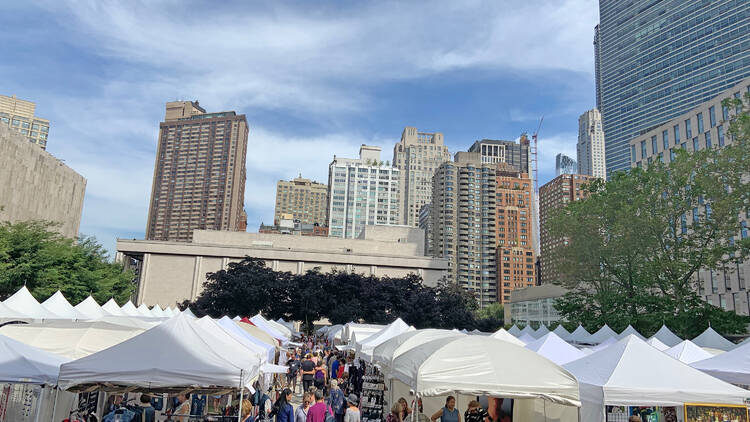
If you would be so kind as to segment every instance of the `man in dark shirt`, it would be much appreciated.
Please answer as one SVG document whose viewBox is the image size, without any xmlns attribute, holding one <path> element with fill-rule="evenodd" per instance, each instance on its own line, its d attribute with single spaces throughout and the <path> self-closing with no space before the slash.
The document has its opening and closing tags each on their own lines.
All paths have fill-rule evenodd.
<svg viewBox="0 0 750 422">
<path fill-rule="evenodd" d="M 287 375 L 287 382 L 293 393 L 296 393 L 297 379 L 300 367 L 300 361 L 297 360 L 294 355 L 291 355 L 289 360 L 287 362 L 287 366 L 289 367 Z"/>
<path fill-rule="evenodd" d="M 315 363 L 311 360 L 311 356 L 309 353 L 302 362 L 300 367 L 302 376 L 303 388 L 303 393 L 308 392 L 310 388 L 313 384 L 315 371 Z"/>
</svg>

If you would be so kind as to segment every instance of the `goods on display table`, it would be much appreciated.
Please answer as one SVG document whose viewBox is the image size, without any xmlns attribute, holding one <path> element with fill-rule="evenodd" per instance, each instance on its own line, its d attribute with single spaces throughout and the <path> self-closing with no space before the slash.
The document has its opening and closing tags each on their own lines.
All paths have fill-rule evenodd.
<svg viewBox="0 0 750 422">
<path fill-rule="evenodd" d="M 362 422 L 381 422 L 385 419 L 384 410 L 389 408 L 384 403 L 384 396 L 385 386 L 383 374 L 376 366 L 369 364 L 366 367 L 362 385 L 361 400 Z"/>
</svg>

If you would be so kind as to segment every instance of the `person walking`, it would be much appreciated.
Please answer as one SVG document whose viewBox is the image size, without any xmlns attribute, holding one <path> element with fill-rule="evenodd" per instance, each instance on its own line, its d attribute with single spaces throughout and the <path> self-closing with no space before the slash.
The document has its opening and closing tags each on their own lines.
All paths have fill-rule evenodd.
<svg viewBox="0 0 750 422">
<path fill-rule="evenodd" d="M 326 417 L 330 415 L 331 417 L 334 414 L 332 410 L 324 401 L 324 395 L 322 390 L 315 390 L 315 397 L 316 403 L 311 406 L 307 413 L 306 422 L 326 422 Z"/>
<path fill-rule="evenodd" d="M 313 357 L 309 354 L 307 354 L 302 362 L 300 366 L 302 376 L 303 390 L 304 392 L 308 392 L 313 383 L 315 372 L 315 365 L 311 359 Z"/>
<path fill-rule="evenodd" d="M 297 385 L 297 379 L 300 367 L 300 362 L 296 358 L 294 354 L 292 354 L 289 359 L 287 363 L 288 368 L 287 377 L 287 382 L 293 393 L 296 393 Z"/>
<path fill-rule="evenodd" d="M 301 405 L 297 407 L 295 414 L 295 422 L 306 422 L 307 415 L 313 398 L 308 392 L 303 392 L 303 400 Z"/>
<path fill-rule="evenodd" d="M 358 401 L 359 403 L 358 397 L 354 394 L 350 394 L 347 399 L 348 408 L 346 410 L 344 417 L 343 422 L 360 422 L 361 416 L 360 411 L 358 407 Z"/>
<path fill-rule="evenodd" d="M 337 422 L 343 422 L 344 416 L 346 409 L 345 402 L 346 400 L 343 391 L 339 388 L 337 380 L 333 379 L 330 383 L 331 387 L 330 389 L 329 402 L 328 402 L 334 413 L 335 418 Z"/>
<path fill-rule="evenodd" d="M 460 415 L 458 411 L 455 406 L 456 404 L 456 400 L 454 396 L 447 396 L 445 406 L 439 410 L 431 417 L 431 421 L 434 422 L 438 419 L 441 419 L 441 422 L 461 422 Z"/>
<path fill-rule="evenodd" d="M 273 406 L 272 414 L 276 415 L 276 422 L 294 422 L 294 412 L 293 408 L 291 404 L 292 396 L 292 391 L 288 388 L 284 388 L 279 397 Z"/>
<path fill-rule="evenodd" d="M 321 358 L 317 364 L 315 368 L 314 379 L 314 384 L 317 389 L 325 391 L 327 376 L 325 365 Z"/>
</svg>

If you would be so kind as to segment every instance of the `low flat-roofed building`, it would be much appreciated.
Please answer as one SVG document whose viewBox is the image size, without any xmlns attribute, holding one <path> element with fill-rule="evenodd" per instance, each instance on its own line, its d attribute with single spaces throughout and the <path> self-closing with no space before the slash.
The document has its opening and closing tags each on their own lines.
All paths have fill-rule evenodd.
<svg viewBox="0 0 750 422">
<path fill-rule="evenodd" d="M 326 272 L 336 269 L 369 275 L 399 277 L 414 273 L 422 277 L 426 285 L 434 286 L 442 278 L 448 276 L 449 260 L 424 256 L 424 235 L 422 230 L 413 227 L 367 226 L 358 239 L 353 239 L 223 231 L 195 230 L 191 243 L 162 241 L 117 239 L 117 260 L 136 270 L 138 284 L 136 302 L 151 305 L 172 306 L 186 299 L 194 300 L 201 292 L 207 273 L 227 269 L 229 262 L 238 262 L 247 256 L 264 259 L 270 269 L 300 274 L 317 267 Z"/>
<path fill-rule="evenodd" d="M 514 324 L 527 325 L 537 328 L 542 324 L 549 326 L 553 323 L 559 322 L 561 318 L 554 306 L 556 299 L 567 293 L 566 289 L 558 285 L 550 284 L 525 288 L 512 291 L 510 305 L 505 307 L 505 317 L 506 321 L 511 320 Z"/>
</svg>

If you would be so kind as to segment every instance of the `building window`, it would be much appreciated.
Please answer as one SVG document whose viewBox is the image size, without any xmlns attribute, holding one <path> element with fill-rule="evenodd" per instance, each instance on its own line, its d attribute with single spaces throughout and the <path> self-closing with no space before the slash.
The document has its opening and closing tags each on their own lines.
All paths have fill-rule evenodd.
<svg viewBox="0 0 750 422">
<path fill-rule="evenodd" d="M 697 120 L 697 124 L 698 132 L 701 133 L 704 131 L 703 118 L 702 113 L 698 113 L 696 116 Z"/>
<path fill-rule="evenodd" d="M 709 113 L 710 127 L 715 127 L 716 125 L 716 118 L 715 107 L 713 106 L 712 105 L 709 109 Z"/>
<path fill-rule="evenodd" d="M 687 232 L 687 221 L 686 216 L 684 213 L 681 217 L 681 232 L 682 234 L 686 234 Z"/>
<path fill-rule="evenodd" d="M 636 149 L 635 145 L 631 145 L 631 162 L 635 162 L 636 160 Z"/>
<path fill-rule="evenodd" d="M 665 129 L 662 133 L 662 138 L 664 150 L 670 149 L 669 148 L 668 131 L 666 130 Z"/>
<path fill-rule="evenodd" d="M 724 129 L 722 125 L 719 125 L 717 128 L 718 140 L 719 146 L 722 147 L 725 145 Z"/>
<path fill-rule="evenodd" d="M 694 137 L 692 141 L 693 141 L 693 147 L 694 151 L 698 151 L 700 149 L 698 137 Z"/>
<path fill-rule="evenodd" d="M 710 132 L 705 132 L 705 141 L 706 147 L 707 149 L 712 147 L 711 134 Z"/>
<path fill-rule="evenodd" d="M 656 154 L 657 152 L 657 138 L 655 135 L 651 137 L 651 140 L 652 154 Z"/>
<path fill-rule="evenodd" d="M 690 119 L 686 119 L 684 122 L 685 126 L 685 131 L 687 139 L 692 137 L 691 123 L 691 121 Z"/>
<path fill-rule="evenodd" d="M 679 125 L 674 125 L 673 127 L 674 137 L 674 141 L 675 145 L 679 143 L 680 139 L 680 134 Z"/>
<path fill-rule="evenodd" d="M 645 158 L 646 156 L 646 141 L 644 140 L 642 140 L 640 144 L 641 150 L 641 158 Z"/>
<path fill-rule="evenodd" d="M 669 152 L 670 150 L 670 161 L 674 161 L 675 157 L 675 153 L 674 149 L 670 149 Z"/>
<path fill-rule="evenodd" d="M 728 107 L 724 106 L 722 106 L 722 117 L 725 122 L 729 120 L 729 112 Z"/>
</svg>

